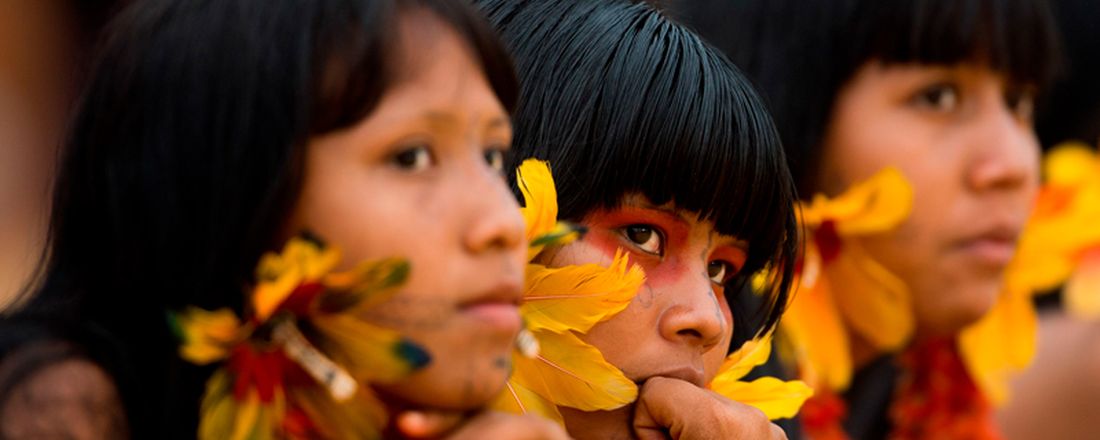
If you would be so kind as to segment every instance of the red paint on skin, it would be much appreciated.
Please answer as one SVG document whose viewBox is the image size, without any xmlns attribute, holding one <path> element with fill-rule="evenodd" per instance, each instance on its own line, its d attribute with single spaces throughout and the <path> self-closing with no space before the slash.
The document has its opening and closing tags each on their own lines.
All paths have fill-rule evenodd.
<svg viewBox="0 0 1100 440">
<path fill-rule="evenodd" d="M 745 250 L 740 247 L 727 245 L 720 245 L 711 252 L 710 260 L 722 260 L 731 263 L 734 273 L 739 272 L 744 265 L 747 258 L 747 254 Z M 728 277 L 734 274 L 727 274 Z"/>
<path fill-rule="evenodd" d="M 671 212 L 659 209 L 623 207 L 611 211 L 602 210 L 593 212 L 584 219 L 583 223 L 590 229 L 584 239 L 601 250 L 610 260 L 618 249 L 627 249 L 631 254 L 631 261 L 642 266 L 645 271 L 648 285 L 658 287 L 675 282 L 689 271 L 675 249 L 688 241 L 690 226 L 679 216 Z M 638 224 L 653 225 L 662 231 L 665 238 L 664 247 L 665 257 L 648 254 L 638 249 L 635 244 L 622 235 L 621 228 Z"/>
<path fill-rule="evenodd" d="M 676 282 L 690 272 L 677 249 L 687 243 L 691 226 L 681 217 L 672 211 L 659 208 L 643 208 L 626 206 L 611 210 L 599 210 L 587 215 L 583 222 L 589 228 L 589 232 L 583 239 L 596 246 L 610 260 L 620 248 L 630 250 L 632 261 L 642 266 L 647 276 L 647 284 L 657 287 Z M 665 234 L 664 258 L 639 251 L 634 244 L 622 235 L 621 228 L 637 224 L 645 224 L 657 227 Z M 716 246 L 710 253 L 708 261 L 721 260 L 729 262 L 735 272 L 741 269 L 747 259 L 746 250 L 733 244 Z"/>
</svg>

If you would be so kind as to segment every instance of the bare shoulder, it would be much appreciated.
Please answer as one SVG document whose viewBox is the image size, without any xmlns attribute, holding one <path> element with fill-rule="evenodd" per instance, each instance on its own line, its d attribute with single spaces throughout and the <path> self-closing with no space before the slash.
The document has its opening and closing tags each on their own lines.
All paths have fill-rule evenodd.
<svg viewBox="0 0 1100 440">
<path fill-rule="evenodd" d="M 0 438 L 13 439 L 46 438 L 87 439 L 128 438 L 124 411 L 118 391 L 111 377 L 97 364 L 74 353 L 71 346 L 65 343 L 44 341 L 18 350 L 0 362 Z"/>
</svg>

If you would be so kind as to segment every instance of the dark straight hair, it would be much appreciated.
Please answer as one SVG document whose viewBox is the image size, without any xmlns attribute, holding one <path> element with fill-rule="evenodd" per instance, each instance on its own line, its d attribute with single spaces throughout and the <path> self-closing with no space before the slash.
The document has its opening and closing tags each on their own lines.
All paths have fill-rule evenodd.
<svg viewBox="0 0 1100 440">
<path fill-rule="evenodd" d="M 774 326 L 784 309 L 792 276 L 793 260 L 797 246 L 793 186 L 773 123 L 746 79 L 721 54 L 647 4 L 622 1 L 537 0 L 533 1 L 484 0 L 479 3 L 514 54 L 522 85 L 520 104 L 515 116 L 514 161 L 532 157 L 550 161 L 557 182 L 561 217 L 577 221 L 595 209 L 618 207 L 625 195 L 638 192 L 657 205 L 669 202 L 713 222 L 718 232 L 748 241 L 747 263 L 726 289 L 736 320 L 734 345 Z M 753 274 L 769 266 L 778 270 L 765 289 L 765 302 L 736 297 Z"/>
<path fill-rule="evenodd" d="M 27 331 L 26 335 L 51 335 L 85 345 L 94 361 L 109 352 L 112 362 L 100 362 L 118 382 L 135 438 L 194 438 L 202 386 L 211 369 L 190 366 L 177 357 L 176 343 L 166 322 L 165 312 L 191 305 L 212 310 L 226 306 L 241 312 L 254 266 L 263 252 L 274 248 L 300 190 L 304 151 L 311 136 L 347 128 L 371 113 L 388 86 L 402 75 L 396 27 L 402 13 L 419 9 L 428 11 L 465 40 L 505 108 L 513 109 L 518 91 L 509 56 L 482 17 L 466 2 L 451 0 L 145 0 L 133 2 L 113 23 L 64 149 L 52 216 L 49 261 L 39 292 L 6 323 L 40 322 L 51 331 Z M 9 341 L 1 350 L 10 351 L 20 341 Z M 88 342 L 83 334 L 106 335 Z"/>
<path fill-rule="evenodd" d="M 983 63 L 1007 76 L 1009 80 L 1042 88 L 1057 69 L 1057 38 L 1047 0 L 680 0 L 673 6 L 674 14 L 727 54 L 751 78 L 764 97 L 782 135 L 791 167 L 803 198 L 814 195 L 821 143 L 838 92 L 863 64 L 876 60 L 888 64 L 906 63 L 951 65 L 966 62 Z"/>
</svg>

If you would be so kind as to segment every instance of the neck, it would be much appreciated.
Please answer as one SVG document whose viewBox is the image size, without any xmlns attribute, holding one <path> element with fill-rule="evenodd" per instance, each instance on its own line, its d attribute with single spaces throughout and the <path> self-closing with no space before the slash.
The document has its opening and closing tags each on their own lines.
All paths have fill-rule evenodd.
<svg viewBox="0 0 1100 440">
<path fill-rule="evenodd" d="M 881 351 L 876 348 L 867 340 L 858 333 L 849 327 L 845 327 L 849 337 L 849 346 L 853 371 L 857 371 L 871 362 L 883 354 Z"/>
</svg>

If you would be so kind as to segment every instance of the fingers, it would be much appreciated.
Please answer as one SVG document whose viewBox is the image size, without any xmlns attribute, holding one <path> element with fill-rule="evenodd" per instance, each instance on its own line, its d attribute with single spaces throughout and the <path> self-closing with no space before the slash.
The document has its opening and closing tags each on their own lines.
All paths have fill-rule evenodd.
<svg viewBox="0 0 1100 440">
<path fill-rule="evenodd" d="M 449 440 L 476 440 L 492 438 L 503 438 L 519 440 L 568 440 L 565 430 L 553 422 L 540 417 L 527 415 L 513 415 L 490 411 L 481 412 L 467 418 L 463 414 L 455 413 L 420 411 L 410 411 L 398 415 L 395 421 L 396 427 L 401 434 L 411 439 L 426 439 L 445 438 Z"/>
<path fill-rule="evenodd" d="M 447 439 L 454 440 L 510 439 L 521 440 L 566 440 L 570 439 L 562 427 L 551 421 L 541 417 L 530 415 L 513 415 L 490 411 L 478 415 Z"/>
<path fill-rule="evenodd" d="M 647 440 L 667 439 L 688 440 L 721 438 L 726 439 L 786 439 L 785 433 L 776 425 L 770 422 L 761 410 L 727 399 L 710 391 L 681 380 L 659 377 L 655 377 L 646 381 L 640 390 L 633 423 L 635 433 L 640 439 Z"/>
<path fill-rule="evenodd" d="M 694 423 L 702 406 L 707 406 L 702 401 L 711 399 L 705 391 L 686 381 L 661 377 L 655 377 L 646 381 L 639 390 L 639 398 L 635 408 L 633 425 L 636 435 L 642 440 L 678 439 L 685 430 L 685 423 Z"/>
<path fill-rule="evenodd" d="M 408 411 L 398 415 L 395 421 L 396 427 L 401 434 L 411 439 L 421 439 L 438 438 L 456 428 L 463 421 L 463 414 L 458 413 L 431 411 Z"/>
</svg>

